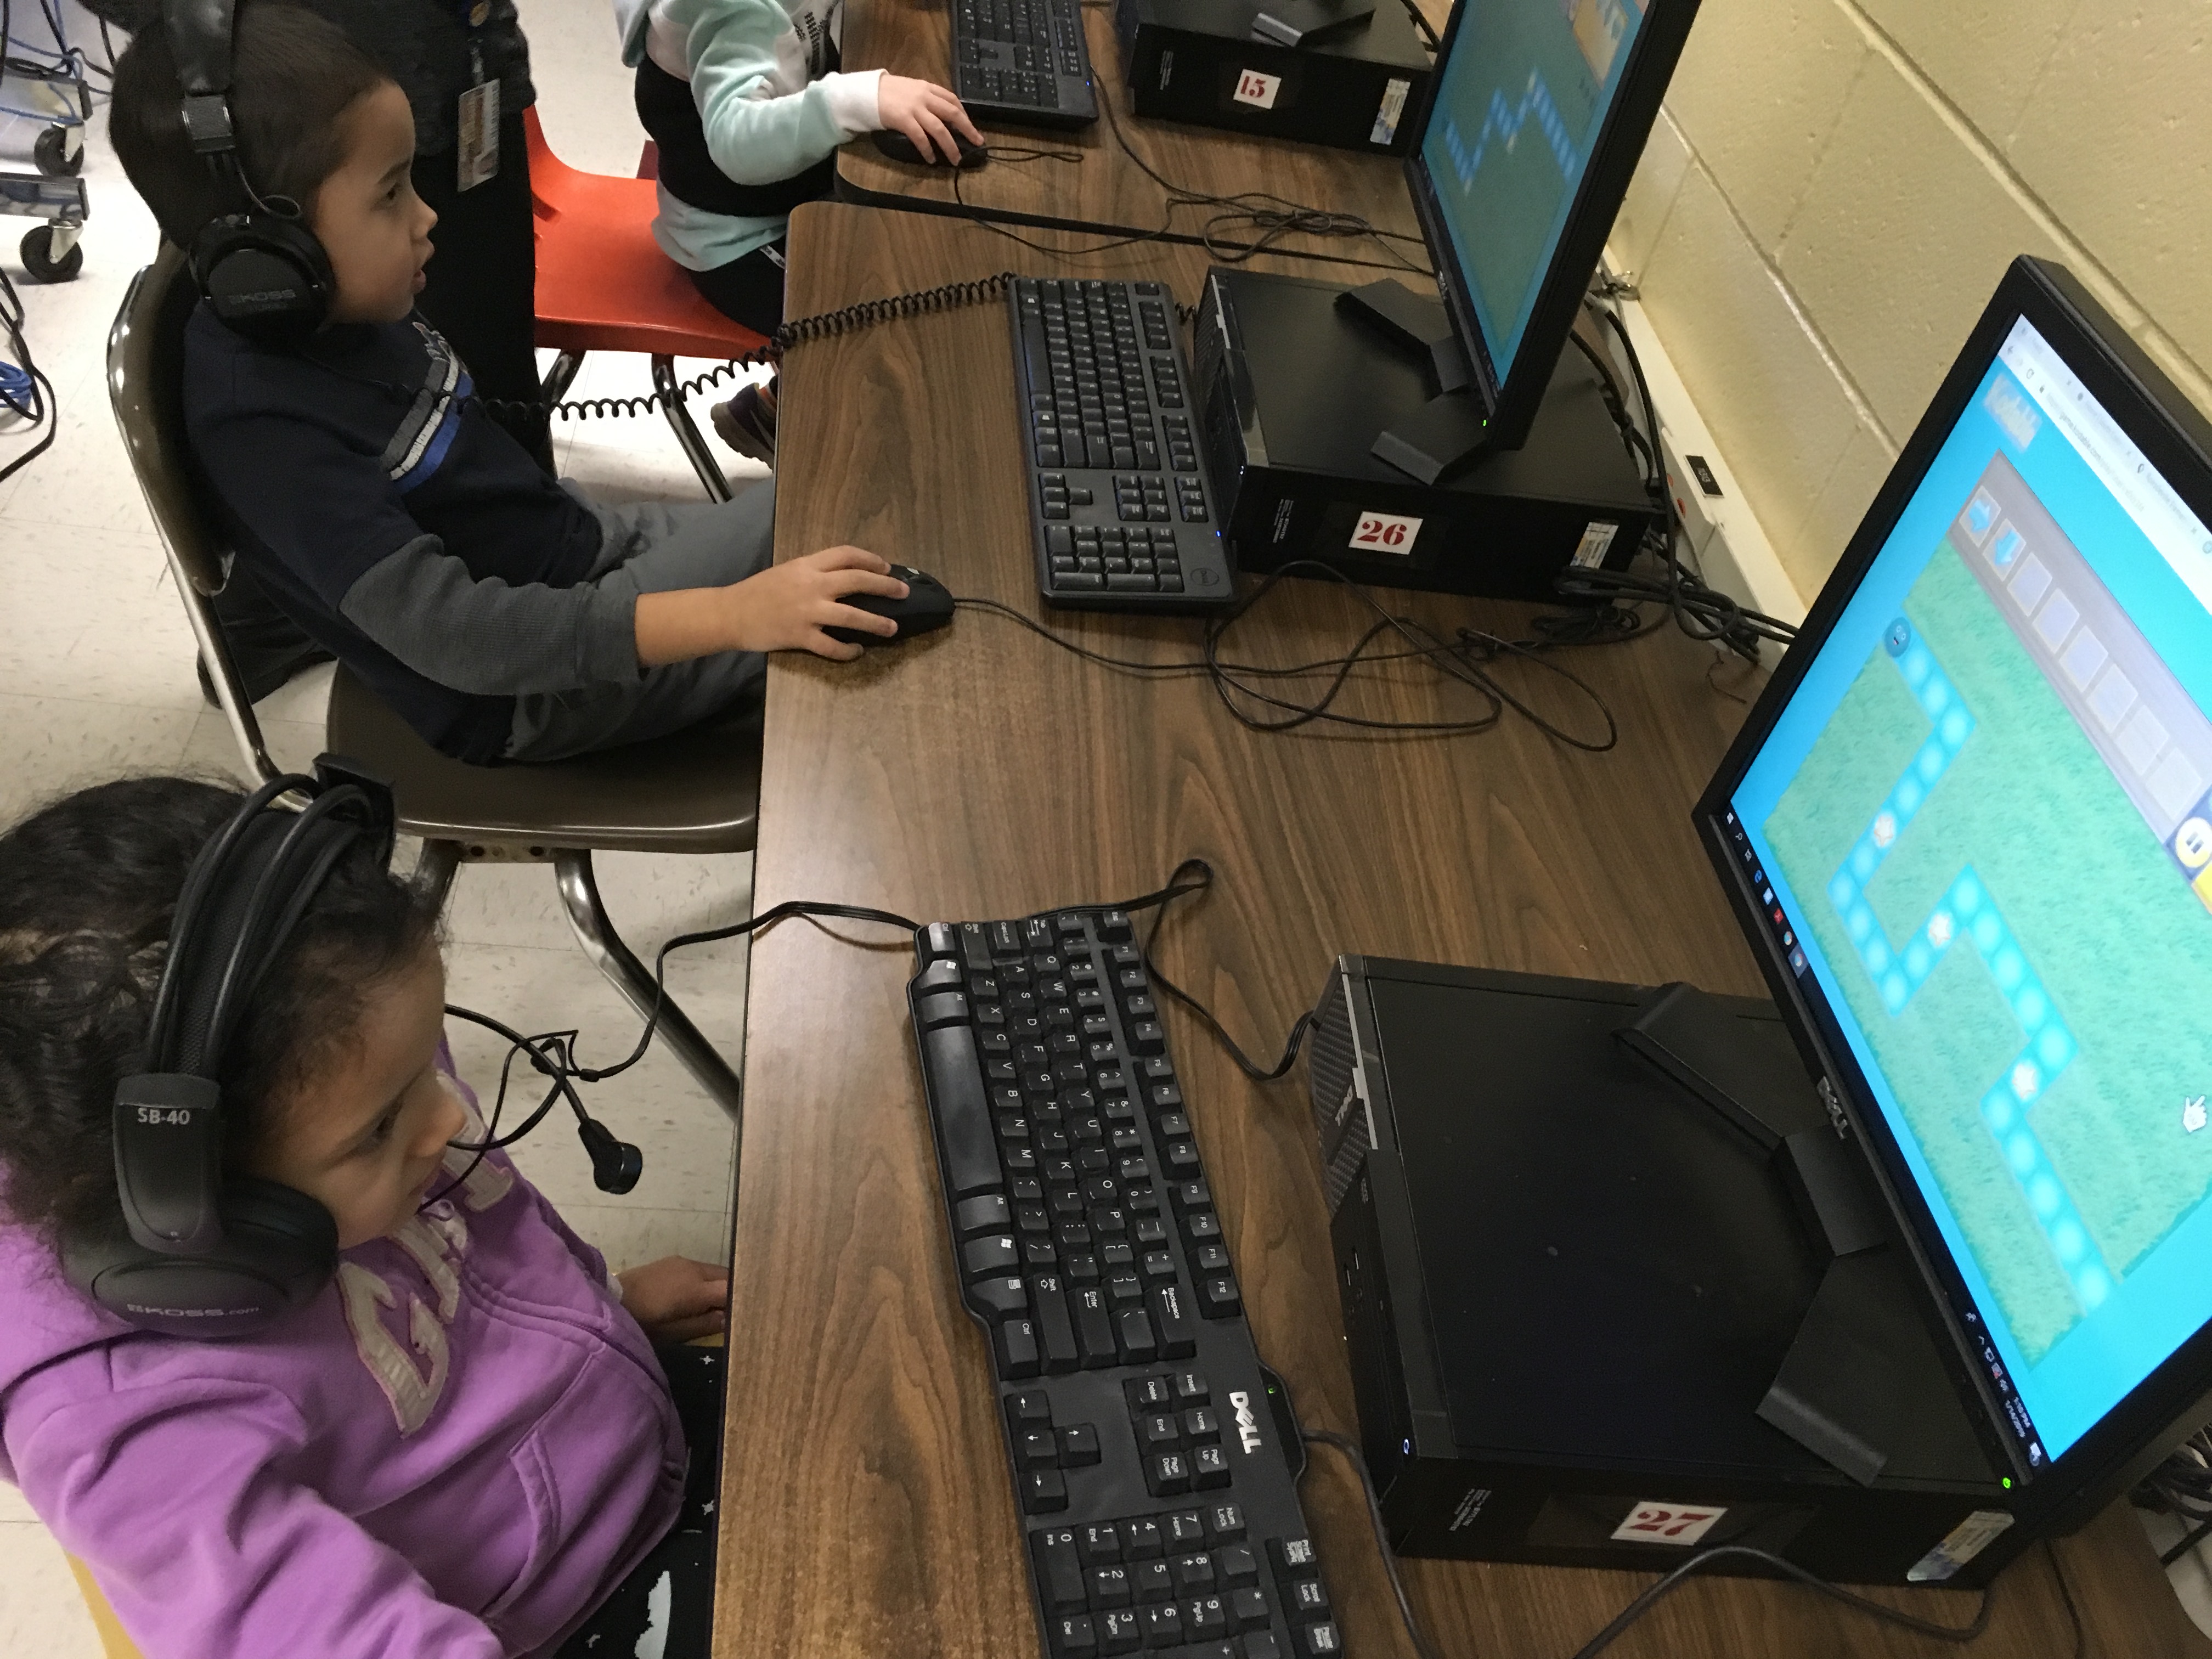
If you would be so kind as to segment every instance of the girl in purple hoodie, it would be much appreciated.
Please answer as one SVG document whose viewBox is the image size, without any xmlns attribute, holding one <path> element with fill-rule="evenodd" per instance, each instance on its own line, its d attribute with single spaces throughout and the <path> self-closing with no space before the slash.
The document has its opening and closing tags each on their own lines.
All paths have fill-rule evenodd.
<svg viewBox="0 0 2212 1659">
<path fill-rule="evenodd" d="M 322 1203 L 337 1226 L 337 1271 L 307 1304 L 258 1334 L 204 1342 L 129 1325 L 73 1287 L 61 1267 L 65 1243 L 121 1230 L 112 1122 L 117 1081 L 142 1067 L 173 912 L 192 859 L 240 806 L 234 793 L 180 779 L 112 782 L 68 798 L 0 836 L 0 1467 L 66 1547 L 86 1562 L 147 1659 L 305 1654 L 325 1659 L 504 1659 L 515 1655 L 667 1657 L 704 1651 L 720 1355 L 687 1348 L 670 1371 L 653 1345 L 721 1328 L 724 1271 L 673 1258 L 615 1277 L 504 1157 L 451 1148 L 483 1137 L 473 1096 L 454 1078 L 442 1035 L 444 986 L 433 909 L 360 843 L 327 877 L 252 999 L 221 1064 L 227 1168 L 282 1182 Z"/>
</svg>

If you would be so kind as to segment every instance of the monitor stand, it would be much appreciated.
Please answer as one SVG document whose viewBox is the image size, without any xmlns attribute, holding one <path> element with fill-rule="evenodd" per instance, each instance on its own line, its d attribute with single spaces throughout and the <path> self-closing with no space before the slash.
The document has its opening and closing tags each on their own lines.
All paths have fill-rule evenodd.
<svg viewBox="0 0 2212 1659">
<path fill-rule="evenodd" d="M 1419 410 L 1382 430 L 1372 441 L 1371 454 L 1427 484 L 1445 481 L 1464 471 L 1492 444 L 1488 420 L 1472 392 L 1474 374 L 1440 301 L 1414 294 L 1394 279 L 1383 278 L 1364 287 L 1340 291 L 1335 301 L 1339 309 L 1373 325 L 1409 356 L 1426 359 L 1437 393 Z"/>
<path fill-rule="evenodd" d="M 1686 984 L 1666 987 L 1635 1019 L 1616 1030 L 1616 1040 L 1724 1119 L 1765 1156 L 1793 1199 L 1808 1238 L 1829 1257 L 1812 1303 L 1756 1414 L 1864 1486 L 1872 1485 L 1887 1462 L 1900 1402 L 1909 1394 L 1886 1352 L 1885 1333 L 1893 1328 L 1902 1278 L 1888 1215 L 1858 1152 L 1829 1127 L 1782 1133 L 1761 1111 L 1761 1103 L 1776 1089 L 1805 1091 L 1802 1073 L 1782 1079 L 1748 1063 L 1733 1030 L 1734 1020 L 1717 1000 Z"/>
</svg>

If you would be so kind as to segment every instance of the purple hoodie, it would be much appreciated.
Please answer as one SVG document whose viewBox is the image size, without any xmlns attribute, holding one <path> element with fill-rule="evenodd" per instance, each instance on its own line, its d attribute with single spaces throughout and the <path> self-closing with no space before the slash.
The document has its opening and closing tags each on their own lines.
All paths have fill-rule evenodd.
<svg viewBox="0 0 2212 1659">
<path fill-rule="evenodd" d="M 337 1278 L 313 1304 L 263 1334 L 204 1344 L 133 1329 L 71 1289 L 40 1237 L 20 1226 L 0 1227 L 0 1468 L 68 1549 L 85 1560 L 148 1659 L 218 1659 L 295 1652 L 328 1659 L 489 1659 L 550 1653 L 668 1529 L 678 1510 L 686 1454 L 682 1432 L 651 1345 L 611 1290 L 605 1264 L 501 1153 L 489 1154 L 465 1186 L 388 1236 L 343 1253 Z"/>
</svg>

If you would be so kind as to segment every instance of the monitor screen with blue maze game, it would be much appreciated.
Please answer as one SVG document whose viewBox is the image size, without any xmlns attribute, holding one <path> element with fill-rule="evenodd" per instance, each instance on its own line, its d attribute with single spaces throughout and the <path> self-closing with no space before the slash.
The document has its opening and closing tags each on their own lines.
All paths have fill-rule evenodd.
<svg viewBox="0 0 2212 1659">
<path fill-rule="evenodd" d="M 2212 535 L 2054 344 L 2021 315 L 1727 799 L 1727 823 L 1800 994 L 1846 1042 L 1965 1289 L 1956 1311 L 2031 1473 L 2061 1456 L 2212 1318 Z"/>
</svg>

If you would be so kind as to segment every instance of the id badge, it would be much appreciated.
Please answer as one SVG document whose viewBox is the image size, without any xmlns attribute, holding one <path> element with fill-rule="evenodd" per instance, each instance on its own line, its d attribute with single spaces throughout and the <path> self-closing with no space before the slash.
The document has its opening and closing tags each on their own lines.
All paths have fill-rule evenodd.
<svg viewBox="0 0 2212 1659">
<path fill-rule="evenodd" d="M 458 115 L 458 189 L 463 192 L 495 177 L 499 172 L 500 84 L 495 79 L 471 86 L 459 95 Z"/>
</svg>

